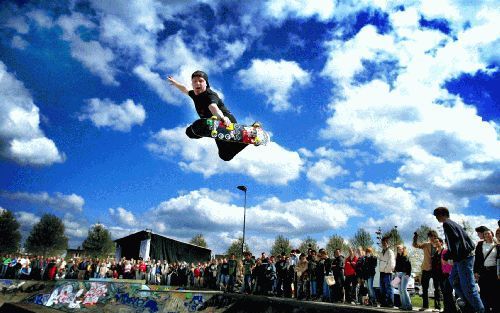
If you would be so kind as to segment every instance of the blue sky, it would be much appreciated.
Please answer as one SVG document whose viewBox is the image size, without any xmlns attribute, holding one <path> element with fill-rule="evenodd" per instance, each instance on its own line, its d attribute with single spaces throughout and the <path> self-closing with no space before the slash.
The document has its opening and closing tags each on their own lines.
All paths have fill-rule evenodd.
<svg viewBox="0 0 500 313">
<path fill-rule="evenodd" d="M 499 70 L 500 13 L 493 0 L 472 5 L 466 1 L 395 1 L 390 4 L 381 1 L 262 1 L 242 4 L 236 1 L 90 1 L 39 3 L 3 1 L 0 10 L 0 208 L 14 211 L 25 235 L 45 212 L 55 213 L 64 221 L 71 248 L 80 245 L 92 224 L 103 223 L 117 238 L 145 228 L 185 241 L 202 232 L 214 253 L 222 252 L 242 233 L 243 195 L 236 185 L 248 186 L 247 239 L 253 252 L 268 251 L 276 235 L 286 235 L 296 246 L 309 235 L 323 245 L 333 233 L 349 239 L 361 226 L 372 233 L 379 227 L 387 231 L 396 224 L 407 240 L 419 225 L 438 226 L 430 214 L 435 206 L 448 205 L 455 220 L 467 220 L 472 226 L 485 225 L 494 228 L 500 212 Z M 212 139 L 188 140 L 183 129 L 197 117 L 191 101 L 165 82 L 167 74 L 188 85 L 192 71 L 205 70 L 213 87 L 240 122 L 260 121 L 271 134 L 272 143 L 264 147 L 248 147 L 230 162 L 220 161 Z"/>
</svg>

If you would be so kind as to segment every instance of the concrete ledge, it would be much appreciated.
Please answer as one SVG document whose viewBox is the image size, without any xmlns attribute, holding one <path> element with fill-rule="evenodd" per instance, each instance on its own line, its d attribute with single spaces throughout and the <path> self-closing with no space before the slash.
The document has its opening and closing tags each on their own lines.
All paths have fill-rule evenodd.
<svg viewBox="0 0 500 313">
<path fill-rule="evenodd" d="M 35 313 L 33 312 L 40 313 L 59 313 L 61 312 L 50 308 L 38 305 L 33 304 L 21 303 L 4 303 L 0 308 L 0 313 Z"/>
</svg>

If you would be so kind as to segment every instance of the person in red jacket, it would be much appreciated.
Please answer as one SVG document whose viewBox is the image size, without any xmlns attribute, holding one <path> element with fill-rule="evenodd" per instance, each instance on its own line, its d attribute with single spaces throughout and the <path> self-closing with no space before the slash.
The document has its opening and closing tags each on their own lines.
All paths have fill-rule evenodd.
<svg viewBox="0 0 500 313">
<path fill-rule="evenodd" d="M 356 269 L 356 264 L 358 259 L 354 252 L 354 250 L 351 246 L 349 249 L 349 256 L 345 260 L 344 271 L 345 279 L 345 283 L 344 287 L 345 291 L 345 298 L 347 303 L 354 303 L 356 287 L 357 282 Z"/>
</svg>

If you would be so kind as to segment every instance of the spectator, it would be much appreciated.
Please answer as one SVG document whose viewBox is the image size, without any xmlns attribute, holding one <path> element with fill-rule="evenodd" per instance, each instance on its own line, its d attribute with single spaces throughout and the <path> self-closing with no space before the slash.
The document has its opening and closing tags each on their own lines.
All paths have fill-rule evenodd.
<svg viewBox="0 0 500 313">
<path fill-rule="evenodd" d="M 266 270 L 266 284 L 265 289 L 266 293 L 271 295 L 275 295 L 276 291 L 276 277 L 275 256 L 270 256 L 269 259 Z"/>
<path fill-rule="evenodd" d="M 325 302 L 331 302 L 331 296 L 330 287 L 325 280 L 325 276 L 332 275 L 331 271 L 332 265 L 332 261 L 329 257 L 325 249 L 320 249 L 318 255 L 317 274 L 318 284 L 322 286 L 322 300 Z"/>
<path fill-rule="evenodd" d="M 370 247 L 365 250 L 366 254 L 365 262 L 363 266 L 363 271 L 367 284 L 369 299 L 368 305 L 377 306 L 377 300 L 375 291 L 373 285 L 373 281 L 376 273 L 377 261 L 377 257 L 373 253 L 373 249 Z"/>
<path fill-rule="evenodd" d="M 424 253 L 424 258 L 421 267 L 422 271 L 421 278 L 421 283 L 423 292 L 422 294 L 423 302 L 423 306 L 420 310 L 422 311 L 429 310 L 429 302 L 428 293 L 430 280 L 432 277 L 432 256 L 435 252 L 435 249 L 433 245 L 434 240 L 438 237 L 437 232 L 431 229 L 427 234 L 427 241 L 423 243 L 418 243 L 418 239 L 419 237 L 417 232 L 414 233 L 413 242 L 413 247 L 415 248 L 422 249 Z M 437 298 L 435 293 L 435 308 L 439 308 L 439 295 Z M 434 284 L 434 290 L 436 290 L 436 284 Z M 436 281 L 433 279 L 433 283 Z"/>
<path fill-rule="evenodd" d="M 316 300 L 318 296 L 317 289 L 317 269 L 316 271 L 317 265 L 317 260 L 316 256 L 317 254 L 315 250 L 310 250 L 310 252 L 308 258 L 307 257 L 308 263 L 308 267 L 307 271 L 308 275 L 307 275 L 309 282 L 308 286 L 309 288 L 308 298 L 312 300 Z"/>
<path fill-rule="evenodd" d="M 297 277 L 297 289 L 296 293 L 297 295 L 297 299 L 302 299 L 307 298 L 307 287 L 306 287 L 309 280 L 308 277 L 308 272 L 309 260 L 308 262 L 307 257 L 304 253 L 299 256 L 299 261 L 295 267 L 294 269 L 295 271 L 295 275 L 293 276 Z"/>
<path fill-rule="evenodd" d="M 356 269 L 356 265 L 358 258 L 355 254 L 352 246 L 349 250 L 349 256 L 345 260 L 344 272 L 345 278 L 345 282 L 344 286 L 346 302 L 348 303 L 355 304 L 355 295 L 357 282 Z"/>
<path fill-rule="evenodd" d="M 229 260 L 228 261 L 228 278 L 227 289 L 229 292 L 233 292 L 236 281 L 238 263 L 237 261 L 234 253 L 232 253 Z"/>
<path fill-rule="evenodd" d="M 493 235 L 492 231 L 485 227 L 483 230 L 483 239 L 485 240 L 479 242 L 476 248 L 477 254 L 475 255 L 474 268 L 474 273 L 475 277 L 478 282 L 480 290 L 480 296 L 484 305 L 486 312 L 500 312 L 500 308 L 498 298 L 498 291 L 500 291 L 500 286 L 497 273 L 498 245 Z"/>
<path fill-rule="evenodd" d="M 3 257 L 2 258 L 2 264 L 1 262 L 2 267 L 0 275 L 1 278 L 4 278 L 5 276 L 10 263 L 12 261 L 11 256 L 12 255 L 8 255 Z"/>
<path fill-rule="evenodd" d="M 443 228 L 445 235 L 448 251 L 444 258 L 447 260 L 453 260 L 453 267 L 449 279 L 453 286 L 456 293 L 462 300 L 466 300 L 473 308 L 476 312 L 483 313 L 485 310 L 474 281 L 473 269 L 474 259 L 474 244 L 468 235 L 459 224 L 450 219 L 449 210 L 444 207 L 439 207 L 434 210 L 433 214 L 439 222 L 443 224 Z"/>
<path fill-rule="evenodd" d="M 444 313 L 457 313 L 455 302 L 453 294 L 453 289 L 451 284 L 449 280 L 449 276 L 451 272 L 452 268 L 452 264 L 444 260 L 444 255 L 448 252 L 444 247 L 444 243 L 441 238 L 437 238 L 434 242 L 435 248 L 441 259 L 442 284 L 443 298 L 444 309 Z"/>
<path fill-rule="evenodd" d="M 407 288 L 410 276 L 411 276 L 411 264 L 409 260 L 406 247 L 399 245 L 397 247 L 397 252 L 395 269 L 397 276 L 400 280 L 398 289 L 400 297 L 401 303 L 400 309 L 407 311 L 412 311 L 412 305 L 409 294 Z"/>
<path fill-rule="evenodd" d="M 365 259 L 365 252 L 362 247 L 358 247 L 356 251 L 356 256 L 357 254 L 358 259 L 356 263 L 356 269 L 355 267 L 357 279 L 356 295 L 356 299 L 357 303 L 361 304 L 365 303 L 363 301 L 364 297 L 366 297 L 368 291 L 365 285 L 365 280 L 363 272 L 364 265 Z"/>
<path fill-rule="evenodd" d="M 333 301 L 338 302 L 344 302 L 344 286 L 345 282 L 344 271 L 344 257 L 341 253 L 341 250 L 337 248 L 334 253 L 334 259 L 332 263 L 332 272 L 336 282 L 332 290 L 333 294 Z"/>
<path fill-rule="evenodd" d="M 433 243 L 434 249 L 435 251 L 431 258 L 432 268 L 432 272 L 433 284 L 435 288 L 434 295 L 435 293 L 435 307 L 434 312 L 439 312 L 441 309 L 441 293 L 444 289 L 442 263 L 441 253 L 442 247 L 442 239 L 436 238 Z"/>
<path fill-rule="evenodd" d="M 389 247 L 389 237 L 383 237 L 382 240 L 382 251 L 379 257 L 380 269 L 380 281 L 381 303 L 381 307 L 393 307 L 393 299 L 394 295 L 393 290 L 391 284 L 392 277 L 392 273 L 395 267 L 395 256 L 393 251 Z"/>
<path fill-rule="evenodd" d="M 255 266 L 255 262 L 251 257 L 251 253 L 249 252 L 245 252 L 244 255 L 243 266 L 244 270 L 243 274 L 244 276 L 242 290 L 245 294 L 250 294 L 252 291 L 252 272 Z"/>
<path fill-rule="evenodd" d="M 289 265 L 286 260 L 285 254 L 283 252 L 279 257 L 279 259 L 276 265 L 277 280 L 276 287 L 276 292 L 278 296 L 283 296 L 283 295 L 285 288 L 285 279 L 288 271 L 288 267 Z"/>
</svg>

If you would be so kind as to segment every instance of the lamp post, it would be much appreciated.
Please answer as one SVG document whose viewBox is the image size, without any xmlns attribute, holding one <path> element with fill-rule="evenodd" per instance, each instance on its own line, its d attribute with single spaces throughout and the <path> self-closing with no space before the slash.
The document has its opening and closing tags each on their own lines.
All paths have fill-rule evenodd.
<svg viewBox="0 0 500 313">
<path fill-rule="evenodd" d="M 243 185 L 239 185 L 241 186 L 237 186 L 237 190 L 238 189 L 244 192 L 244 212 L 243 231 L 243 235 L 241 251 L 242 251 L 242 256 L 244 252 L 245 234 L 246 218 L 246 207 L 247 191 L 247 187 Z"/>
</svg>

